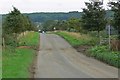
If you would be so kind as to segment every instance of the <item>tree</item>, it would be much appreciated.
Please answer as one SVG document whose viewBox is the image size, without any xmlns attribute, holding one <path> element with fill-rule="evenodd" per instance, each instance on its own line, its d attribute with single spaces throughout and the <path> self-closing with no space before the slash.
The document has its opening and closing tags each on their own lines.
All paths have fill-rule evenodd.
<svg viewBox="0 0 120 80">
<path fill-rule="evenodd" d="M 13 6 L 13 11 L 12 11 L 8 14 L 7 15 L 7 16 L 4 21 L 3 24 L 3 37 L 5 41 L 5 45 L 6 44 L 13 46 L 16 46 L 17 44 L 17 33 L 20 33 L 21 32 L 23 27 L 22 20 L 22 15 L 18 9 L 14 7 Z"/>
<path fill-rule="evenodd" d="M 46 31 L 53 31 L 55 26 L 56 22 L 55 20 L 50 20 L 46 21 L 43 25 L 43 30 Z"/>
<path fill-rule="evenodd" d="M 110 6 L 112 11 L 114 12 L 114 16 L 112 21 L 114 22 L 112 22 L 114 27 L 118 30 L 118 38 L 120 41 L 120 1 L 116 1 L 118 2 L 110 2 L 109 5 Z"/>
<path fill-rule="evenodd" d="M 65 20 L 61 20 L 57 21 L 57 24 L 55 25 L 57 30 L 67 30 L 68 26 L 68 22 Z"/>
<path fill-rule="evenodd" d="M 83 9 L 82 22 L 83 29 L 87 30 L 88 31 L 97 31 L 98 33 L 98 37 L 100 32 L 100 31 L 104 29 L 105 29 L 106 22 L 105 15 L 105 11 L 102 6 L 101 2 L 94 2 L 90 1 L 92 2 L 87 2 L 85 3 L 87 7 L 87 9 L 85 8 Z"/>
<path fill-rule="evenodd" d="M 34 28 L 31 22 L 28 17 L 27 17 L 22 14 L 21 13 L 17 8 L 13 7 L 13 11 L 11 11 L 8 15 L 7 13 L 6 17 L 3 22 L 3 34 L 2 34 L 6 44 L 15 44 L 16 46 L 17 42 L 17 34 L 21 33 L 28 30 L 33 30 Z"/>
<path fill-rule="evenodd" d="M 81 28 L 81 24 L 80 19 L 76 18 L 70 18 L 68 21 L 68 23 L 69 29 L 73 29 L 77 32 L 79 32 Z"/>
<path fill-rule="evenodd" d="M 25 23 L 23 20 L 24 20 L 23 17 L 23 16 L 17 8 L 13 7 L 13 11 L 10 12 L 5 19 L 3 29 L 6 34 L 18 33 L 22 32 L 22 31 L 24 27 L 23 21 Z"/>
</svg>

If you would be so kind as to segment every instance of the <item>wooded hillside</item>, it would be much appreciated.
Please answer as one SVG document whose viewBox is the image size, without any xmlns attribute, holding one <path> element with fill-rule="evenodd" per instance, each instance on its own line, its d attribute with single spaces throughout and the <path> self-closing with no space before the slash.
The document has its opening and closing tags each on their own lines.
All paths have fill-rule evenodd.
<svg viewBox="0 0 120 80">
<path fill-rule="evenodd" d="M 68 20 L 70 18 L 81 18 L 81 17 L 83 13 L 81 12 L 74 11 L 74 12 L 65 13 L 63 12 L 57 12 L 53 13 L 55 12 L 49 12 L 51 13 L 45 12 L 44 14 L 44 12 L 30 13 L 25 13 L 25 15 L 29 16 L 30 19 L 34 22 L 42 22 L 40 23 L 45 22 L 49 20 Z M 107 9 L 106 14 L 107 19 L 108 18 L 112 16 L 113 14 L 113 12 L 112 11 L 108 11 Z M 3 20 L 5 16 L 6 15 L 3 15 Z"/>
</svg>

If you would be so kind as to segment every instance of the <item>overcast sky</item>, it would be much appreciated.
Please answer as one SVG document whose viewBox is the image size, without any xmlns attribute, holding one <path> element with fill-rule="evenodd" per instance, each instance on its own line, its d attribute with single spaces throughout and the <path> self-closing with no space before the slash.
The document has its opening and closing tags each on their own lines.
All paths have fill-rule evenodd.
<svg viewBox="0 0 120 80">
<path fill-rule="evenodd" d="M 77 11 L 82 11 L 82 8 L 85 8 L 85 6 L 84 2 L 90 1 L 88 0 L 0 0 L 0 15 L 2 12 L 2 14 L 4 13 L 5 14 L 11 11 L 12 10 L 12 6 L 14 6 L 18 8 L 22 13 L 26 13 L 39 12 L 62 12 Z M 107 8 L 107 2 L 110 0 L 104 0 L 104 7 Z"/>
</svg>

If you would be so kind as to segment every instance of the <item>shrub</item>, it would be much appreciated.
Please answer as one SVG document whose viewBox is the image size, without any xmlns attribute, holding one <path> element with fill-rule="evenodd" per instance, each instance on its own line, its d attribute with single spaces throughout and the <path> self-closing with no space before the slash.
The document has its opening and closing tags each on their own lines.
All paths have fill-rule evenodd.
<svg viewBox="0 0 120 80">
<path fill-rule="evenodd" d="M 106 62 L 106 63 L 116 67 L 120 67 L 119 61 L 120 61 L 119 57 L 120 53 L 120 52 L 109 51 L 108 47 L 106 46 L 97 46 L 93 47 L 93 48 L 89 50 L 90 54 L 90 56 L 102 61 Z"/>
</svg>

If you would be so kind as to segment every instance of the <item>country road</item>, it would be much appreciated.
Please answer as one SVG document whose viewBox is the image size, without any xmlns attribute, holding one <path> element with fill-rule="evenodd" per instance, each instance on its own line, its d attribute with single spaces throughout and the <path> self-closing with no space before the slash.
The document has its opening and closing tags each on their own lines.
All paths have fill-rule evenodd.
<svg viewBox="0 0 120 80">
<path fill-rule="evenodd" d="M 37 78 L 118 78 L 118 69 L 114 67 L 107 65 L 101 62 L 91 58 L 87 57 L 82 54 L 78 52 L 67 42 L 62 38 L 54 34 L 40 34 L 40 50 L 37 57 L 37 63 L 35 71 L 35 73 L 34 77 Z"/>
</svg>

